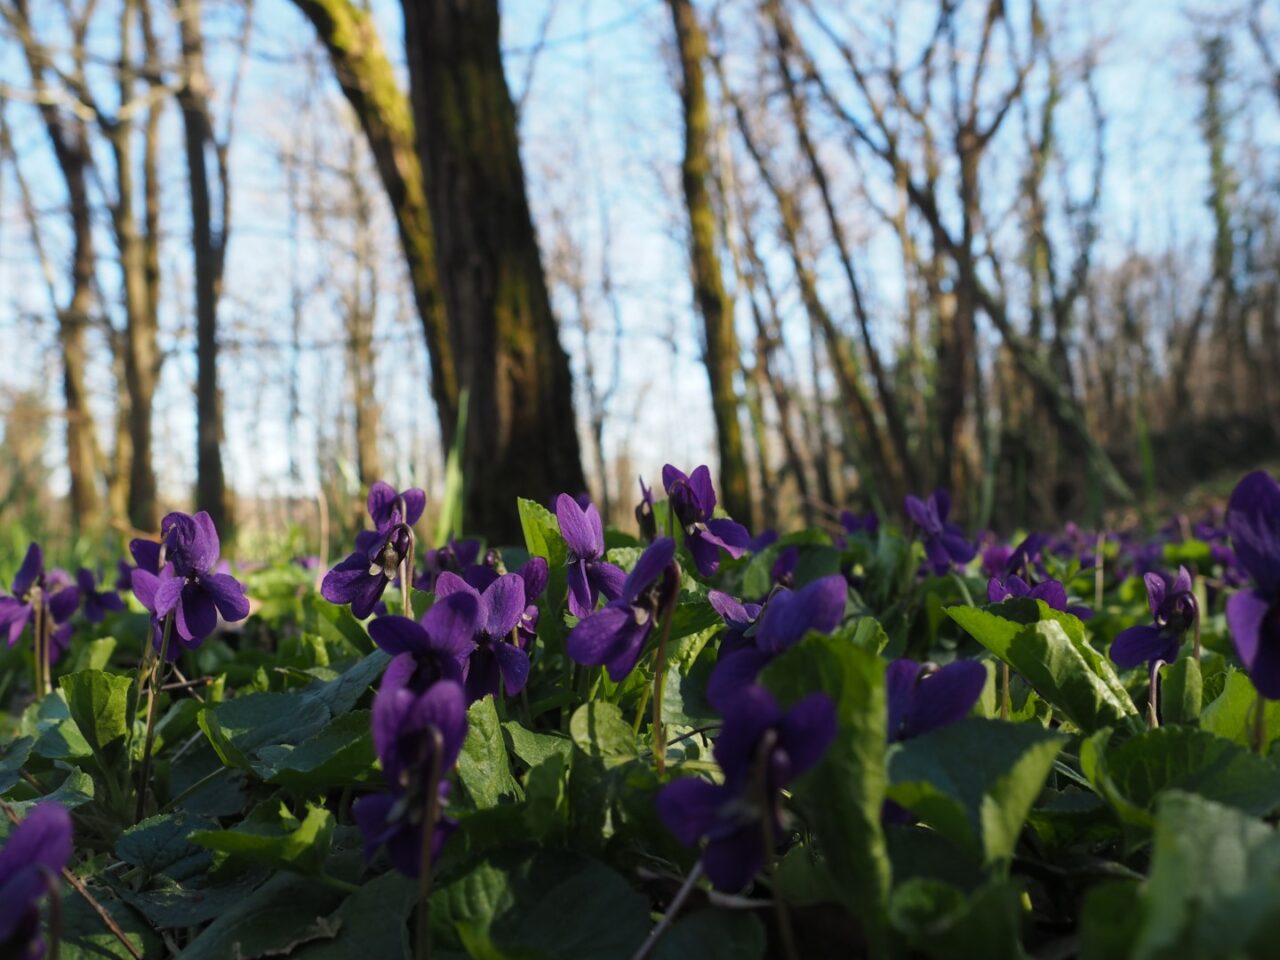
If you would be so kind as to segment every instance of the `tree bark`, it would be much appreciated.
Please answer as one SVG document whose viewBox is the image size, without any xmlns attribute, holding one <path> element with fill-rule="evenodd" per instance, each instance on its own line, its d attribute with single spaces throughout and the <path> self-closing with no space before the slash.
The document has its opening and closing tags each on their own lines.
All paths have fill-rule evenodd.
<svg viewBox="0 0 1280 960">
<path fill-rule="evenodd" d="M 569 365 L 552 312 L 526 194 L 514 110 L 502 67 L 498 0 L 402 0 L 417 148 L 436 237 L 437 269 L 447 306 L 453 353 L 460 365 L 459 382 L 469 390 L 468 432 L 464 449 L 465 507 L 468 522 L 476 529 L 507 543 L 521 536 L 515 500 L 522 495 L 543 502 L 559 492 L 584 490 Z"/>
<path fill-rule="evenodd" d="M 725 287 L 716 242 L 716 220 L 709 189 L 711 166 L 709 147 L 710 113 L 706 94 L 703 64 L 708 44 L 690 0 L 668 0 L 674 26 L 682 78 L 681 88 L 685 141 L 682 169 L 682 182 L 689 222 L 689 246 L 695 300 L 703 320 L 705 335 L 705 363 L 709 378 L 713 411 L 717 429 L 721 498 L 728 514 L 751 523 L 751 496 L 734 377 L 740 365 L 740 349 L 734 325 L 734 305 Z"/>
<path fill-rule="evenodd" d="M 130 522 L 138 529 L 151 531 L 159 528 L 156 475 L 153 468 L 151 408 L 162 360 L 157 343 L 156 293 L 158 286 L 158 260 L 155 224 L 158 217 L 158 181 L 155 168 L 158 149 L 158 117 L 159 101 L 150 110 L 145 130 L 144 155 L 145 232 L 140 233 L 133 209 L 136 201 L 132 143 L 133 126 L 130 120 L 100 118 L 111 147 L 116 166 L 117 193 L 110 212 L 118 246 L 127 319 L 125 335 L 125 376 L 130 398 L 129 431 L 131 452 L 128 509 Z M 145 0 L 127 0 L 120 21 L 120 102 L 129 103 L 133 98 L 132 31 L 140 6 L 146 20 Z M 151 30 L 143 28 L 148 50 L 154 46 Z"/>
<path fill-rule="evenodd" d="M 95 258 L 92 221 L 86 173 L 92 161 L 85 122 L 65 115 L 43 96 L 39 111 L 66 187 L 72 236 L 71 293 L 65 308 L 56 306 L 63 370 L 63 388 L 71 524 L 74 530 L 92 529 L 99 521 L 101 501 L 98 488 L 99 450 L 85 382 L 86 353 L 85 334 L 94 298 Z M 17 28 L 35 91 L 42 93 L 45 89 L 44 55 L 30 29 L 27 0 L 19 0 L 15 7 L 19 20 Z M 86 22 L 82 20 L 71 24 L 77 70 L 81 70 Z M 36 229 L 33 210 L 32 229 Z"/>
<path fill-rule="evenodd" d="M 197 336 L 197 454 L 196 509 L 207 512 L 225 539 L 231 535 L 232 519 L 222 464 L 223 419 L 217 369 L 218 357 L 217 313 L 229 225 L 228 180 L 213 130 L 204 57 L 200 0 L 176 0 L 185 81 L 176 94 L 183 118 L 190 197 Z M 221 198 L 219 224 L 215 231 L 208 157 L 215 154 Z"/>
</svg>

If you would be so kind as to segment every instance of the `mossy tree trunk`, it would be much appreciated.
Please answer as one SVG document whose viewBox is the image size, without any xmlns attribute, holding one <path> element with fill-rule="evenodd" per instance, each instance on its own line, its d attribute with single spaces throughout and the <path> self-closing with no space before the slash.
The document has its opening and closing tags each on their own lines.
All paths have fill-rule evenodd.
<svg viewBox="0 0 1280 960">
<path fill-rule="evenodd" d="M 197 455 L 196 508 L 208 513 L 225 540 L 231 536 L 233 517 L 225 483 L 221 446 L 224 438 L 221 395 L 218 383 L 218 347 L 217 314 L 229 227 L 230 203 L 224 146 L 215 140 L 208 93 L 208 81 L 204 64 L 201 0 L 178 0 L 177 7 L 185 81 L 177 96 L 183 119 L 190 192 L 192 251 L 194 263 L 197 340 Z M 214 158 L 219 196 L 218 223 L 215 229 L 212 185 L 208 160 Z"/>
<path fill-rule="evenodd" d="M 521 538 L 515 500 L 519 494 L 544 502 L 559 492 L 585 490 L 573 402 L 570 367 L 551 307 L 525 188 L 514 109 L 503 70 L 497 0 L 402 0 L 416 139 L 436 241 L 437 270 L 446 303 L 453 351 L 459 366 L 459 382 L 469 389 L 468 429 L 464 454 L 465 513 L 468 524 L 503 543 Z"/>
<path fill-rule="evenodd" d="M 716 237 L 716 219 L 709 188 L 711 165 L 709 144 L 711 120 L 703 73 L 708 42 L 690 0 L 667 0 L 673 21 L 681 70 L 681 97 L 685 136 L 682 169 L 682 183 L 689 220 L 689 248 L 695 300 L 703 321 L 705 336 L 704 355 L 717 431 L 721 500 L 728 514 L 748 523 L 752 522 L 750 487 L 734 378 L 740 366 L 740 348 L 735 328 L 733 302 L 725 288 Z"/>
<path fill-rule="evenodd" d="M 499 17 L 496 2 L 404 2 L 405 38 L 412 97 L 404 97 L 370 16 L 348 0 L 293 0 L 316 29 L 329 54 L 342 90 L 358 115 L 394 211 L 431 360 L 433 392 L 446 445 L 453 443 L 461 388 L 469 388 L 469 410 L 464 462 L 466 526 L 503 542 L 521 538 L 515 499 L 521 494 L 545 501 L 557 492 L 584 490 L 568 359 L 560 345 L 524 187 L 514 111 L 503 73 L 498 38 Z"/>
</svg>

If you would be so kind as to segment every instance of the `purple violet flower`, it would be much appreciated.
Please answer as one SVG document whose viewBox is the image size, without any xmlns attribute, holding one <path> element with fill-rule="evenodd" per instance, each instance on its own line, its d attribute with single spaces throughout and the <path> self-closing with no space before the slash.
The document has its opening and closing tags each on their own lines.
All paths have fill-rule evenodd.
<svg viewBox="0 0 1280 960">
<path fill-rule="evenodd" d="M 641 499 L 634 511 L 641 537 L 647 542 L 652 543 L 657 536 L 656 521 L 654 510 L 654 500 L 651 488 L 645 485 L 643 478 L 638 478 L 641 491 Z"/>
<path fill-rule="evenodd" d="M 192 516 L 177 512 L 166 515 L 161 524 L 160 559 L 163 563 L 157 576 L 140 565 L 132 572 L 132 583 L 135 596 L 152 614 L 157 624 L 174 614 L 174 635 L 183 647 L 194 649 L 217 628 L 219 613 L 226 622 L 235 622 L 245 619 L 249 613 L 249 603 L 243 585 L 228 573 L 216 572 L 219 566 L 220 543 L 217 532 L 208 513 L 202 511 Z"/>
<path fill-rule="evenodd" d="M 44 571 L 43 551 L 37 543 L 31 543 L 22 563 L 11 584 L 12 596 L 0 597 L 0 633 L 6 633 L 9 647 L 15 646 L 28 623 L 34 626 L 36 600 L 40 601 L 52 619 L 56 629 L 49 631 L 49 662 L 56 662 L 69 646 L 71 631 L 70 619 L 80 604 L 80 590 L 71 584 L 69 576 L 58 570 Z"/>
<path fill-rule="evenodd" d="M 123 599 L 114 590 L 99 590 L 97 580 L 92 571 L 82 567 L 77 572 L 77 583 L 86 619 L 95 624 L 102 622 L 108 612 L 121 612 L 126 609 Z"/>
<path fill-rule="evenodd" d="M 981 555 L 982 570 L 985 575 L 992 578 L 1003 576 L 1006 572 L 1014 552 L 1010 545 L 1001 543 L 995 543 L 982 550 Z"/>
<path fill-rule="evenodd" d="M 1185 566 L 1181 566 L 1175 578 L 1152 572 L 1145 574 L 1144 579 L 1153 623 L 1133 626 L 1119 633 L 1113 641 L 1110 651 L 1111 660 L 1123 668 L 1131 668 L 1145 662 L 1149 664 L 1159 661 L 1170 663 L 1174 661 L 1187 631 L 1193 627 L 1198 616 L 1198 607 L 1192 588 L 1192 578 Z"/>
<path fill-rule="evenodd" d="M 958 721 L 967 716 L 980 696 L 987 680 L 987 669 L 981 662 L 973 660 L 957 660 L 943 667 L 928 663 L 922 664 L 906 658 L 892 661 L 886 669 L 886 690 L 888 709 L 888 739 L 891 743 L 907 740 Z"/>
<path fill-rule="evenodd" d="M 955 566 L 963 566 L 973 559 L 977 551 L 958 525 L 946 522 L 951 506 L 951 498 L 947 491 L 939 489 L 923 501 L 913 496 L 905 497 L 905 509 L 912 522 L 921 530 L 929 565 L 934 573 L 940 575 L 947 573 Z"/>
<path fill-rule="evenodd" d="M 374 699 L 372 722 L 373 741 L 389 791 L 367 795 L 357 800 L 352 813 L 365 839 L 365 858 L 370 859 L 379 847 L 385 846 L 393 867 L 406 876 L 417 877 L 421 871 L 420 857 L 427 801 L 430 796 L 432 770 L 438 774 L 436 808 L 442 810 L 449 791 L 446 776 L 456 763 L 467 732 L 467 699 L 460 684 L 442 679 L 420 694 L 400 684 L 388 686 L 385 680 Z M 457 823 L 441 816 L 433 826 L 432 855 L 433 861 Z"/>
<path fill-rule="evenodd" d="M 668 608 L 679 586 L 679 567 L 674 561 L 676 547 L 673 538 L 662 537 L 655 540 L 641 555 L 623 585 L 619 596 L 578 623 L 570 632 L 566 640 L 566 652 L 575 662 L 589 666 L 605 666 L 611 679 L 618 682 L 628 675 L 635 665 L 659 614 Z"/>
<path fill-rule="evenodd" d="M 590 504 L 584 509 L 568 494 L 561 494 L 556 501 L 556 515 L 568 549 L 568 606 L 571 613 L 578 618 L 583 618 L 593 613 L 601 593 L 609 600 L 615 600 L 619 595 L 627 575 L 615 565 L 604 560 L 605 550 L 603 527 L 600 516 L 594 504 Z"/>
<path fill-rule="evenodd" d="M 41 960 L 46 954 L 41 930 L 39 901 L 60 883 L 60 874 L 72 854 L 72 821 L 66 809 L 56 803 L 46 802 L 34 807 L 22 822 L 15 827 L 0 854 L 0 956 L 20 960 Z"/>
<path fill-rule="evenodd" d="M 795 586 L 795 571 L 798 565 L 799 553 L 797 546 L 790 545 L 779 551 L 771 570 L 771 579 L 773 583 L 789 589 Z"/>
<path fill-rule="evenodd" d="M 1227 619 L 1237 653 L 1259 693 L 1267 699 L 1280 699 L 1280 485 L 1265 471 L 1254 471 L 1240 480 L 1229 499 L 1226 524 L 1238 564 L 1252 576 L 1252 587 L 1239 590 L 1227 600 Z"/>
<path fill-rule="evenodd" d="M 465 671 L 465 687 L 469 702 L 474 702 L 491 693 L 496 699 L 504 688 L 508 696 L 518 694 L 527 682 L 530 668 L 529 655 L 519 644 L 518 627 L 526 610 L 525 593 L 525 580 L 517 574 L 506 574 L 495 578 L 481 591 L 456 574 L 445 572 L 436 581 L 436 603 L 458 594 L 471 598 L 477 606 L 472 638 L 474 646 L 467 660 Z"/>
<path fill-rule="evenodd" d="M 772 595 L 754 623 L 754 635 L 747 634 L 751 624 L 741 629 L 739 638 L 722 640 L 718 661 L 708 680 L 706 696 L 711 706 L 722 713 L 733 705 L 744 690 L 753 685 L 759 673 L 773 658 L 799 641 L 810 631 L 830 634 L 843 620 L 847 594 L 847 583 L 841 574 L 818 579 L 797 591 L 781 589 Z M 749 612 L 744 606 L 742 613 L 730 611 L 738 622 Z M 735 624 L 730 623 L 732 637 Z"/>
<path fill-rule="evenodd" d="M 412 487 L 400 493 L 384 481 L 377 481 L 371 485 L 367 499 L 367 509 L 378 533 L 383 533 L 402 523 L 412 527 L 420 518 L 424 510 L 426 501 L 425 491 Z"/>
<path fill-rule="evenodd" d="M 321 583 L 321 595 L 334 604 L 349 604 L 353 615 L 362 620 L 372 614 L 388 584 L 397 578 L 400 565 L 412 547 L 412 535 L 405 524 L 395 524 L 382 533 L 374 531 L 362 531 L 356 535 L 356 550 L 327 573 Z"/>
<path fill-rule="evenodd" d="M 661 789 L 656 800 L 659 817 L 680 842 L 690 847 L 705 839 L 702 861 L 707 876 L 717 889 L 733 893 L 746 887 L 766 862 L 765 823 L 776 843 L 784 836 L 780 791 L 818 762 L 836 735 L 835 706 L 827 695 L 815 692 L 783 712 L 770 694 L 759 686 L 748 687 L 727 714 L 713 752 L 725 775 L 723 785 L 692 777 L 676 779 Z"/>
<path fill-rule="evenodd" d="M 714 575 L 720 565 L 720 549 L 736 559 L 745 553 L 751 539 L 745 527 L 729 519 L 713 517 L 717 499 L 711 480 L 709 468 L 703 464 L 687 476 L 669 463 L 663 469 L 663 483 L 668 495 L 669 505 L 684 532 L 686 545 L 700 574 L 707 576 Z"/>
<path fill-rule="evenodd" d="M 879 518 L 877 514 L 870 511 L 865 514 L 859 515 L 847 510 L 841 512 L 839 519 L 841 526 L 847 535 L 851 536 L 862 535 L 868 538 L 874 538 L 879 532 Z"/>
<path fill-rule="evenodd" d="M 1057 580 L 1047 579 L 1033 586 L 1029 585 L 1023 578 L 1014 573 L 1002 578 L 993 577 L 988 581 L 987 594 L 989 603 L 999 603 L 1011 598 L 1029 598 L 1043 601 L 1052 609 L 1071 614 L 1082 620 L 1090 619 L 1094 612 L 1088 607 L 1081 605 L 1071 605 L 1064 585 Z"/>
<path fill-rule="evenodd" d="M 440 573 L 449 572 L 460 574 L 477 563 L 481 546 L 481 541 L 473 539 L 460 540 L 450 539 L 444 546 L 426 551 L 424 564 L 415 572 L 414 587 L 423 592 L 434 592 L 436 578 Z"/>
<path fill-rule="evenodd" d="M 465 592 L 438 599 L 419 621 L 396 615 L 379 617 L 370 622 L 368 629 L 370 636 L 379 647 L 393 657 L 383 676 L 382 687 L 405 687 L 419 694 L 440 680 L 464 683 L 465 665 L 477 646 L 473 640 L 479 608 L 479 600 Z"/>
<path fill-rule="evenodd" d="M 746 647 L 754 647 L 754 639 L 747 636 L 748 632 L 758 619 L 764 605 L 756 603 L 745 603 L 721 591 L 709 590 L 707 596 L 711 605 L 728 628 L 720 641 L 719 654 L 721 658 Z"/>
</svg>

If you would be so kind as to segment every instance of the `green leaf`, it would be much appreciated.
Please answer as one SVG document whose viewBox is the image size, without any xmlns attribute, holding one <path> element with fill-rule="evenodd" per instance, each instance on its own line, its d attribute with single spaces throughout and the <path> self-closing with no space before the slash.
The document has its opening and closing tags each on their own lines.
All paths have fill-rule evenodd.
<svg viewBox="0 0 1280 960">
<path fill-rule="evenodd" d="M 357 892 L 350 895 L 332 917 L 339 924 L 337 935 L 334 939 L 319 939 L 301 946 L 289 953 L 295 960 L 408 960 L 411 953 L 408 921 L 418 898 L 417 883 L 392 871 L 364 883 Z"/>
<path fill-rule="evenodd" d="M 31 737 L 20 737 L 0 747 L 0 795 L 4 794 L 20 781 L 22 769 L 31 753 L 34 742 Z"/>
<path fill-rule="evenodd" d="M 567 759 L 572 753 L 573 741 L 557 734 L 532 732 L 516 721 L 507 721 L 501 725 L 512 752 L 528 767 L 536 767 L 553 754 L 560 754 Z"/>
<path fill-rule="evenodd" d="M 884 685 L 885 662 L 880 657 L 840 639 L 812 634 L 774 661 L 762 674 L 762 682 L 787 706 L 816 691 L 828 693 L 837 708 L 838 734 L 820 763 L 794 786 L 795 796 L 805 809 L 826 864 L 835 879 L 840 901 L 862 921 L 873 956 L 887 955 L 886 913 L 890 880 L 890 866 L 880 819 L 887 783 L 885 760 L 887 715 Z"/>
<path fill-rule="evenodd" d="M 375 757 L 371 734 L 369 711 L 356 711 L 336 717 L 316 734 L 295 747 L 281 744 L 262 747 L 252 765 L 254 772 L 268 783 L 279 784 L 297 792 L 315 791 L 322 792 L 334 788 L 364 784 L 373 778 Z"/>
<path fill-rule="evenodd" d="M 374 651 L 375 647 L 364 626 L 351 612 L 348 606 L 332 604 L 315 592 L 307 594 L 303 605 L 308 617 L 308 627 L 329 640 L 344 646 L 357 654 L 366 655 Z"/>
<path fill-rule="evenodd" d="M 1273 955 L 1276 936 L 1280 935 L 1280 917 L 1274 906 L 1280 899 L 1280 838 L 1271 826 L 1233 809 L 1190 794 L 1171 791 L 1162 796 L 1157 807 L 1149 881 L 1142 893 L 1143 921 L 1131 957 L 1135 960 L 1187 960 L 1226 957 L 1263 957 Z"/>
<path fill-rule="evenodd" d="M 1183 726 L 1156 728 L 1108 748 L 1105 730 L 1081 745 L 1081 768 L 1100 795 L 1110 801 L 1123 821 L 1137 826 L 1150 827 L 1154 819 L 1152 811 L 1161 792 L 1174 789 L 1197 795 L 1255 815 L 1265 815 L 1280 807 L 1280 770 L 1241 746 L 1207 732 Z"/>
<path fill-rule="evenodd" d="M 195 844 L 242 858 L 250 862 L 315 876 L 321 873 L 330 848 L 335 822 L 331 812 L 321 806 L 308 806 L 304 819 L 300 821 L 290 813 L 286 806 L 268 801 L 254 809 L 236 829 L 195 831 L 188 838 Z"/>
<path fill-rule="evenodd" d="M 104 960 L 108 958 L 123 958 L 127 960 L 133 956 L 106 926 L 101 918 L 84 899 L 64 883 L 62 889 L 62 937 L 59 956 L 61 960 Z M 147 960 L 168 956 L 160 939 L 137 912 L 114 897 L 105 895 L 102 888 L 94 886 L 92 891 L 95 897 L 116 923 L 136 951 Z"/>
<path fill-rule="evenodd" d="M 969 718 L 904 742 L 890 756 L 890 798 L 911 811 L 960 846 L 990 864 L 1009 860 L 1031 807 L 1039 793 L 1066 738 L 1034 724 L 1013 724 L 982 718 Z"/>
<path fill-rule="evenodd" d="M 1086 890 L 1081 910 L 1080 929 L 1080 960 L 1128 960 L 1133 954 L 1134 943 L 1139 935 L 1143 918 L 1143 911 L 1139 885 L 1131 880 L 1102 881 Z"/>
<path fill-rule="evenodd" d="M 296 745 L 318 732 L 329 721 L 330 711 L 321 699 L 302 693 L 257 693 L 235 698 L 205 709 L 199 719 L 199 724 L 226 765 L 247 768 L 249 764 L 248 757 L 265 747 L 283 744 Z"/>
<path fill-rule="evenodd" d="M 246 770 L 250 768 L 250 761 L 247 755 L 236 747 L 222 727 L 214 706 L 208 706 L 201 710 L 197 718 L 198 725 L 223 764 L 227 766 Z"/>
<path fill-rule="evenodd" d="M 117 839 L 115 848 L 116 856 L 126 863 L 140 868 L 149 875 L 163 874 L 178 882 L 206 874 L 211 864 L 213 855 L 210 851 L 191 842 L 188 837 L 193 831 L 214 829 L 217 825 L 209 820 L 178 814 L 150 817 L 128 829 Z"/>
<path fill-rule="evenodd" d="M 226 960 L 239 957 L 244 959 L 288 955 L 303 945 L 336 937 L 341 930 L 342 922 L 334 915 L 345 895 L 331 887 L 290 874 L 279 874 L 222 913 L 178 956 L 178 960 Z M 363 957 L 373 960 L 373 954 L 365 953 Z"/>
<path fill-rule="evenodd" d="M 1015 960 L 1024 956 L 1020 943 L 1021 921 L 1018 885 L 1011 880 L 994 880 L 968 896 L 958 888 L 936 880 L 915 878 L 899 885 L 894 892 L 889 911 L 894 927 L 903 934 L 913 948 L 936 960 L 951 960 L 956 957 L 981 957 L 985 960 Z"/>
<path fill-rule="evenodd" d="M 91 639 L 81 648 L 75 659 L 75 670 L 105 670 L 110 663 L 110 659 L 116 648 L 117 642 L 115 638 L 111 636 Z"/>
<path fill-rule="evenodd" d="M 59 684 L 65 697 L 70 714 L 90 748 L 106 770 L 121 751 L 129 732 L 128 719 L 133 682 L 131 678 L 107 673 L 99 670 L 85 670 L 61 676 Z"/>
<path fill-rule="evenodd" d="M 24 815 L 38 803 L 49 802 L 57 803 L 71 810 L 95 800 L 95 791 L 93 778 L 82 770 L 73 768 L 60 785 L 51 792 L 40 797 L 19 802 L 10 801 L 9 805 L 16 811 Z"/>
<path fill-rule="evenodd" d="M 525 544 L 530 556 L 539 556 L 545 558 L 552 569 L 563 567 L 567 559 L 567 547 L 559 528 L 558 521 L 553 513 L 545 507 L 535 501 L 519 498 L 517 502 L 519 518 L 525 539 Z"/>
<path fill-rule="evenodd" d="M 487 696 L 472 704 L 468 710 L 468 730 L 458 761 L 459 779 L 477 808 L 482 809 L 493 807 L 506 800 L 519 799 L 521 791 L 511 772 L 506 746 L 493 697 Z"/>
<path fill-rule="evenodd" d="M 1254 711 L 1258 702 L 1257 692 L 1247 674 L 1243 670 L 1229 669 L 1221 694 L 1204 708 L 1200 717 L 1200 725 L 1202 729 L 1245 746 L 1251 746 L 1253 734 Z M 1264 753 L 1280 736 L 1280 701 L 1266 701 L 1264 719 Z"/>
<path fill-rule="evenodd" d="M 700 960 L 758 960 L 763 957 L 766 943 L 764 927 L 756 915 L 739 911 L 706 909 L 680 918 L 663 937 L 652 955 L 657 960 L 686 960 L 691 957 Z"/>
<path fill-rule="evenodd" d="M 1041 601 L 1035 601 L 1045 618 L 1024 625 L 986 610 L 969 607 L 948 607 L 946 613 L 980 643 L 1022 675 L 1045 700 L 1083 732 L 1091 733 L 1106 726 L 1125 726 L 1136 731 L 1139 726 L 1137 710 L 1109 663 L 1086 643 L 1077 619 L 1051 611 Z M 996 608 L 1004 612 L 1026 613 L 1031 607 L 1008 600 Z"/>
<path fill-rule="evenodd" d="M 323 704 L 332 715 L 338 715 L 351 711 L 382 674 L 390 660 L 390 656 L 378 648 L 363 657 L 334 679 L 314 683 L 303 689 L 300 695 L 311 701 Z"/>
<path fill-rule="evenodd" d="M 552 753 L 542 762 L 530 770 L 525 781 L 524 821 L 527 831 L 527 838 L 531 840 L 541 840 L 549 836 L 561 834 L 569 825 L 569 798 L 567 778 L 570 762 L 566 754 Z"/>
<path fill-rule="evenodd" d="M 216 883 L 202 881 L 198 876 L 183 884 L 165 875 L 154 876 L 146 888 L 136 891 L 123 884 L 115 884 L 116 894 L 143 914 L 155 928 L 170 929 L 198 926 L 227 914 L 252 895 L 255 889 L 262 884 L 267 874 L 265 870 L 253 869 L 237 876 L 233 880 Z M 207 850 L 205 856 L 213 856 Z"/>
<path fill-rule="evenodd" d="M 1164 666 L 1161 670 L 1160 691 L 1160 702 L 1161 722 L 1165 724 L 1194 724 L 1198 721 L 1202 707 L 1203 683 L 1199 661 L 1191 656 L 1184 656 L 1172 664 Z"/>
<path fill-rule="evenodd" d="M 633 890 L 621 876 L 596 861 L 568 852 L 544 852 L 530 858 L 526 851 L 485 859 L 460 878 L 438 888 L 431 899 L 431 926 L 439 946 L 465 946 L 471 956 L 498 958 L 554 958 L 558 960 L 610 960 L 631 956 L 647 935 L 650 925 L 647 898 Z"/>
<path fill-rule="evenodd" d="M 596 701 L 584 704 L 575 711 L 570 721 L 570 734 L 576 746 L 589 755 L 603 758 L 607 766 L 622 762 L 637 756 L 636 736 L 632 727 L 623 717 L 620 708 L 615 704 L 602 701 Z"/>
</svg>

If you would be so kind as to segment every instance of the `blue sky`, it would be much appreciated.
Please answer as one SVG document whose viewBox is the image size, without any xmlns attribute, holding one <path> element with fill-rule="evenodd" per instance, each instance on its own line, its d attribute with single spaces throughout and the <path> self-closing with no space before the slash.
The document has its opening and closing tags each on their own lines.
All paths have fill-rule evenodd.
<svg viewBox="0 0 1280 960">
<path fill-rule="evenodd" d="M 680 120 L 669 60 L 669 16 L 662 0 L 507 0 L 503 39 L 512 94 L 522 99 L 523 156 L 546 261 L 554 260 L 553 238 L 562 229 L 582 252 L 590 290 L 599 290 L 605 230 L 622 334 L 619 381 L 610 403 L 607 457 L 628 453 L 635 470 L 655 478 L 665 458 L 686 466 L 711 458 L 714 443 L 684 251 L 679 188 Z M 232 157 L 234 222 L 222 316 L 230 481 L 242 492 L 306 494 L 319 480 L 315 459 L 324 433 L 344 416 L 346 388 L 341 365 L 341 326 L 335 295 L 317 283 L 350 273 L 341 238 L 321 241 L 306 223 L 290 225 L 284 156 L 297 149 L 338 165 L 354 132 L 332 128 L 332 106 L 342 100 L 315 49 L 311 29 L 286 0 L 259 0 Z M 1124 3 L 1047 4 L 1062 28 L 1104 38 L 1098 81 L 1108 121 L 1103 260 L 1135 244 L 1150 251 L 1204 242 L 1206 160 L 1196 132 L 1195 29 L 1225 6 L 1142 0 Z M 424 351 L 404 284 L 390 217 L 380 194 L 375 199 L 381 289 L 378 323 L 380 392 L 387 402 L 387 457 L 397 480 L 431 483 L 440 476 Z M 178 112 L 167 110 L 163 137 L 172 153 L 165 167 L 164 344 L 171 349 L 155 411 L 158 461 L 165 493 L 179 499 L 193 476 L 194 380 L 184 172 Z M 13 361 L 0 381 L 0 405 L 11 390 L 35 386 L 58 408 L 57 358 L 44 288 L 32 258 L 11 175 L 6 169 L 0 199 L 0 331 L 12 345 Z M 559 288 L 556 299 L 564 343 L 580 372 L 588 351 L 602 380 L 613 371 L 612 306 L 595 294 L 588 299 L 597 330 L 584 341 L 573 300 Z M 50 168 L 43 134 L 24 105 L 9 105 L 25 173 L 41 207 L 56 211 L 61 189 Z M 873 301 L 890 320 L 879 335 L 890 342 L 898 335 L 890 318 L 900 290 L 886 242 L 857 209 L 849 210 L 853 232 L 866 225 L 865 257 Z M 209 26 L 215 82 L 225 92 L 237 19 L 224 5 L 210 0 Z M 291 410 L 290 350 L 295 290 L 302 291 L 302 339 L 308 346 L 298 367 L 298 411 Z M 112 385 L 104 349 L 89 370 L 102 425 L 107 425 Z M 374 6 L 392 59 L 399 61 L 399 3 L 375 0 Z M 0 75 L 12 86 L 25 86 L 26 72 L 10 53 L 0 57 Z M 527 90 L 531 50 L 546 18 L 549 2 L 555 8 Z M 57 258 L 65 251 L 65 234 L 53 216 L 45 240 Z M 884 5 L 862 2 L 845 7 L 855 25 Z M 1232 89 L 1244 123 L 1260 99 Z M 1084 129 L 1066 127 L 1067 149 L 1085 150 Z M 115 270 L 105 261 L 101 275 L 108 300 L 115 296 Z M 350 465 L 326 453 L 324 468 L 351 477 Z M 331 177 L 320 201 L 340 201 L 341 186 Z M 56 428 L 46 458 L 55 468 L 62 456 Z M 113 249 L 103 223 L 98 256 L 108 258 Z M 308 73 L 307 54 L 320 80 L 320 101 Z M 1239 70 L 1249 69 L 1252 53 L 1241 45 Z M 803 357 L 803 328 L 788 330 Z M 108 16 L 99 42 L 112 50 Z"/>
</svg>

